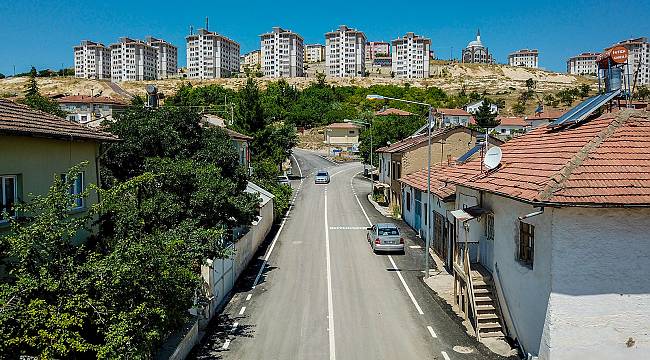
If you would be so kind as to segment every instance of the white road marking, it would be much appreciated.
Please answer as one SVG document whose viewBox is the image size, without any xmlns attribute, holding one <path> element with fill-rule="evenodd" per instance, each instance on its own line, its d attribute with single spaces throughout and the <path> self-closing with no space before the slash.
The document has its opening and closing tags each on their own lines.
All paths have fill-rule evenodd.
<svg viewBox="0 0 650 360">
<path fill-rule="evenodd" d="M 230 339 L 227 339 L 224 343 L 222 347 L 223 350 L 228 349 L 229 345 L 230 345 L 231 341 Z"/>
<path fill-rule="evenodd" d="M 239 315 L 243 315 L 244 311 L 245 313 L 246 307 L 244 307 L 246 306 L 242 307 L 239 313 Z"/>
<path fill-rule="evenodd" d="M 239 324 L 238 322 L 235 322 L 232 327 L 231 330 L 231 332 L 235 332 L 235 331 L 237 328 Z"/>
<path fill-rule="evenodd" d="M 444 359 L 446 360 L 450 360 L 450 358 L 445 351 L 441 351 L 441 355 L 442 354 Z"/>
<path fill-rule="evenodd" d="M 433 338 L 437 338 L 437 335 L 436 334 L 431 326 L 427 326 L 427 328 L 429 332 Z"/>
<path fill-rule="evenodd" d="M 421 249 L 422 247 L 418 245 L 412 245 L 410 246 L 409 247 L 409 248 L 414 249 Z"/>
<path fill-rule="evenodd" d="M 416 299 L 415 298 L 410 289 L 406 283 L 402 275 L 400 269 L 399 271 L 391 255 L 387 255 L 391 263 L 399 278 L 406 290 L 410 298 L 417 310 L 420 315 L 424 314 Z"/>
<path fill-rule="evenodd" d="M 331 274 L 330 244 L 329 239 L 329 227 L 328 223 L 327 200 L 327 190 L 325 190 L 325 196 L 324 209 L 325 214 L 326 258 L 326 268 L 328 300 L 328 307 L 329 353 L 330 360 L 335 360 L 336 356 L 335 351 L 335 339 L 333 307 L 332 285 Z"/>
<path fill-rule="evenodd" d="M 246 301 L 249 301 L 251 299 L 252 295 L 253 294 L 248 294 L 246 298 Z"/>
<path fill-rule="evenodd" d="M 298 161 L 293 154 L 291 155 L 295 162 L 298 168 L 300 178 L 302 179 L 303 175 L 302 174 L 302 172 Z"/>
<path fill-rule="evenodd" d="M 295 163 L 298 164 L 299 173 L 301 178 L 299 187 L 296 191 L 283 220 L 264 258 L 263 264 L 261 266 L 253 284 L 253 289 L 255 289 L 267 264 L 269 258 L 281 233 L 293 207 L 296 198 L 298 194 L 301 189 L 303 183 L 302 172 L 297 160 L 294 156 Z"/>
<path fill-rule="evenodd" d="M 392 265 L 394 270 L 398 270 L 396 272 L 406 291 L 417 310 L 420 315 L 424 314 L 422 310 L 404 279 L 401 273 L 398 269 L 391 255 L 387 255 Z M 355 198 L 363 213 L 369 225 L 372 226 L 372 222 L 370 220 L 357 195 L 355 193 Z M 354 175 L 350 181 L 352 187 Z"/>
</svg>

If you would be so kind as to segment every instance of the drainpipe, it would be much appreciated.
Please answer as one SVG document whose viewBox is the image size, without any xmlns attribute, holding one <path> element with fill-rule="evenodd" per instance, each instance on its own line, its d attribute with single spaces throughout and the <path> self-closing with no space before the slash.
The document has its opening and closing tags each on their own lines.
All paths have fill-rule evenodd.
<svg viewBox="0 0 650 360">
<path fill-rule="evenodd" d="M 544 213 L 544 207 L 540 207 L 540 210 L 534 212 L 518 217 L 518 218 L 520 221 L 528 218 L 540 215 Z"/>
</svg>

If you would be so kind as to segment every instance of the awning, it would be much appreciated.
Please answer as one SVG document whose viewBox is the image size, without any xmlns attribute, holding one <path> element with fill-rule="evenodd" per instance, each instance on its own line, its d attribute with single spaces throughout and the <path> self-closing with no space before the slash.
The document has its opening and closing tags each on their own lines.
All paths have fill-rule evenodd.
<svg viewBox="0 0 650 360">
<path fill-rule="evenodd" d="M 477 206 L 473 206 L 468 208 L 451 211 L 452 216 L 454 216 L 458 221 L 464 222 L 481 216 L 486 213 L 490 213 L 492 211 L 481 208 Z"/>
</svg>

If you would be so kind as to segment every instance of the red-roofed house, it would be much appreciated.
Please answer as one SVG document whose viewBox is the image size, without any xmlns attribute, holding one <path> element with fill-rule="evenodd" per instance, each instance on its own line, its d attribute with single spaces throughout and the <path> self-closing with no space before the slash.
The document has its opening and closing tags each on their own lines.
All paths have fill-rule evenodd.
<svg viewBox="0 0 650 360">
<path fill-rule="evenodd" d="M 556 120 L 563 115 L 567 111 L 555 109 L 546 109 L 541 112 L 525 117 L 526 123 L 527 121 L 531 128 L 536 128 L 540 126 L 545 126 L 551 123 Z"/>
<path fill-rule="evenodd" d="M 360 127 L 352 123 L 342 122 L 344 123 L 334 123 L 327 126 L 324 131 L 324 142 L 329 146 L 338 148 L 343 150 L 352 151 L 358 145 L 359 141 Z"/>
<path fill-rule="evenodd" d="M 470 122 L 470 118 L 472 115 L 463 109 L 452 109 L 438 108 L 437 112 L 442 115 L 442 124 L 445 126 L 453 126 L 458 125 L 467 126 Z"/>
<path fill-rule="evenodd" d="M 390 192 L 384 194 L 389 201 L 389 205 L 402 207 L 402 192 L 399 180 L 402 176 L 407 175 L 427 167 L 428 157 L 428 138 L 426 133 L 412 136 L 395 143 L 379 148 L 375 152 L 379 157 L 379 183 L 384 185 L 383 189 Z M 432 147 L 431 152 L 432 164 L 447 163 L 449 157 L 454 159 L 461 156 L 474 147 L 480 139 L 484 138 L 483 134 L 463 126 L 452 126 L 439 129 L 432 129 L 431 140 Z M 502 141 L 490 136 L 490 143 L 499 145 Z"/>
<path fill-rule="evenodd" d="M 454 273 L 459 289 L 458 304 L 469 298 L 465 312 L 483 337 L 504 333 L 517 341 L 526 352 L 541 359 L 600 358 L 605 359 L 644 358 L 650 351 L 650 280 L 650 159 L 650 112 L 625 110 L 604 115 L 596 119 L 560 128 L 539 127 L 502 145 L 503 156 L 499 166 L 487 172 L 479 158 L 439 170 L 432 182 L 437 185 L 431 208 L 440 200 L 448 199 L 449 184 L 455 185 L 455 209 L 444 208 L 446 214 L 454 217 L 446 230 L 455 240 L 453 249 Z M 422 191 L 422 175 L 403 178 L 402 183 Z M 495 296 L 484 297 L 485 292 Z"/>
<path fill-rule="evenodd" d="M 126 102 L 114 98 L 98 96 L 72 95 L 74 96 L 66 96 L 55 99 L 59 104 L 61 109 L 68 113 L 68 119 L 74 121 L 92 126 L 99 126 L 104 119 L 113 120 L 113 116 L 117 113 L 123 111 L 127 106 Z"/>
<path fill-rule="evenodd" d="M 91 184 L 99 184 L 99 157 L 102 152 L 100 148 L 102 143 L 118 141 L 117 136 L 104 132 L 46 113 L 0 98 L 0 233 L 8 228 L 8 219 L 3 217 L 5 211 L 11 216 L 16 216 L 12 205 L 22 201 L 27 202 L 31 200 L 30 194 L 45 195 L 51 186 L 54 177 L 65 175 L 70 168 L 83 162 L 89 163 L 81 171 L 70 190 L 73 194 L 80 194 Z M 71 212 L 76 213 L 86 212 L 98 199 L 97 192 L 90 192 L 87 198 L 77 198 Z"/>
<path fill-rule="evenodd" d="M 495 132 L 500 135 L 513 135 L 523 133 L 529 129 L 530 127 L 529 123 L 525 119 L 521 117 L 510 117 L 500 116 L 496 118 L 501 122 L 498 126 L 494 128 Z"/>
</svg>

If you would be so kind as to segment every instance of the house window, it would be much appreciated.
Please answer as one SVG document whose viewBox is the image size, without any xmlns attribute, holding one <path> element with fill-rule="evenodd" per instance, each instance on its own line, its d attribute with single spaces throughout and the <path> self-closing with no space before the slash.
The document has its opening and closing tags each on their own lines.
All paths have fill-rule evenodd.
<svg viewBox="0 0 650 360">
<path fill-rule="evenodd" d="M 349 130 L 349 134 L 351 135 L 355 135 L 355 130 Z"/>
<path fill-rule="evenodd" d="M 486 215 L 486 238 L 489 240 L 494 240 L 494 215 L 490 213 L 489 213 L 487 214 Z"/>
<path fill-rule="evenodd" d="M 533 263 L 534 253 L 534 226 L 520 221 L 519 226 L 519 236 L 518 259 L 519 261 L 531 267 L 532 267 Z"/>
<path fill-rule="evenodd" d="M 15 212 L 13 206 L 16 200 L 17 190 L 17 177 L 14 175 L 4 175 L 0 177 L 0 223 L 5 223 L 8 221 L 8 217 L 15 217 Z"/>
<path fill-rule="evenodd" d="M 424 220 L 424 224 L 427 225 L 428 223 L 428 205 L 426 202 L 424 205 L 424 215 L 425 213 Z"/>
<path fill-rule="evenodd" d="M 397 163 L 397 179 L 401 178 L 401 163 Z"/>
<path fill-rule="evenodd" d="M 410 211 L 411 208 L 410 203 L 411 203 L 411 199 L 410 192 L 407 192 L 406 195 L 406 210 L 409 211 Z"/>
<path fill-rule="evenodd" d="M 84 173 L 80 172 L 78 176 L 75 179 L 70 186 L 69 190 L 69 194 L 75 196 L 74 204 L 70 210 L 75 210 L 80 209 L 84 207 L 84 199 L 81 195 L 84 189 Z M 61 174 L 61 179 L 64 183 L 66 180 L 66 174 Z"/>
<path fill-rule="evenodd" d="M 391 165 L 391 179 L 395 179 L 395 162 L 392 162 Z"/>
</svg>

